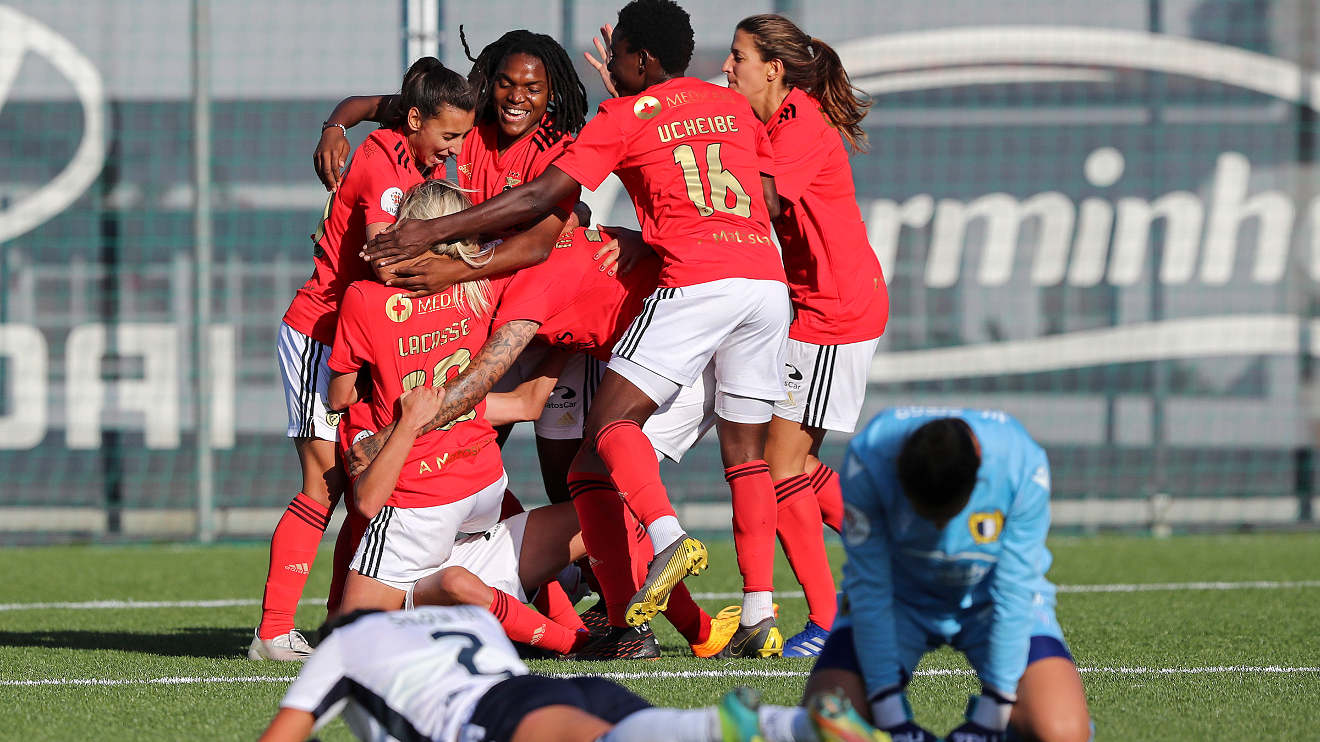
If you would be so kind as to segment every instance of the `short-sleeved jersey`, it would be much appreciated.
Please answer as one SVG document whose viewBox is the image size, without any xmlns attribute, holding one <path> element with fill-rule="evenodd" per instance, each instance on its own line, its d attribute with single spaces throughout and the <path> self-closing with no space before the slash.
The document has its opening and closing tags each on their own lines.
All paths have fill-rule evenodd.
<svg viewBox="0 0 1320 742">
<path fill-rule="evenodd" d="M 352 732 L 361 740 L 429 740 L 455 742 L 470 738 L 462 732 L 479 700 L 492 687 L 510 677 L 525 675 L 529 672 L 491 613 L 473 606 L 423 606 L 414 611 L 385 612 L 367 615 L 337 629 L 321 643 L 287 691 L 279 706 L 313 713 L 317 730 L 342 712 Z"/>
<path fill-rule="evenodd" d="M 495 311 L 492 325 L 495 329 L 513 320 L 530 320 L 540 323 L 536 337 L 550 345 L 591 354 L 602 361 L 608 361 L 613 347 L 640 311 L 643 302 L 656 288 L 660 264 L 655 256 L 645 259 L 626 273 L 612 276 L 598 269 L 594 256 L 597 249 L 611 238 L 598 230 L 578 228 L 561 236 L 545 262 L 518 271 L 510 277 Z"/>
<path fill-rule="evenodd" d="M 849 445 L 841 481 L 845 505 L 844 539 L 846 555 L 843 587 L 850 609 L 855 647 L 871 695 L 901 682 L 893 606 L 899 601 L 933 622 L 952 618 L 963 626 L 988 624 L 988 666 L 978 669 L 983 683 L 1004 694 L 1013 694 L 1027 661 L 1032 621 L 1032 604 L 1037 594 L 1053 596 L 1054 588 L 1045 577 L 1052 560 L 1045 541 L 1049 526 L 1050 472 L 1045 452 L 1015 419 L 1000 411 L 949 408 L 903 407 L 882 411 Z M 968 505 L 942 529 L 915 514 L 898 481 L 894 462 L 909 433 L 933 419 L 955 417 L 967 422 L 980 444 L 982 461 Z"/>
<path fill-rule="evenodd" d="M 372 381 L 371 430 L 379 430 L 394 420 L 396 403 L 403 391 L 425 384 L 440 386 L 464 369 L 488 336 L 489 320 L 472 316 L 465 301 L 460 308 L 454 299 L 461 287 L 418 299 L 410 299 L 402 292 L 373 281 L 357 281 L 346 291 L 339 316 L 338 331 L 328 365 L 334 372 L 347 373 L 369 366 Z M 502 465 L 498 447 L 491 444 L 496 434 L 484 417 L 484 400 L 474 410 L 446 426 L 418 437 L 404 465 L 394 491 L 386 504 L 395 507 L 428 507 L 458 501 L 493 483 L 500 476 Z M 497 301 L 503 280 L 491 282 L 492 301 Z"/>
<path fill-rule="evenodd" d="M 783 267 L 771 236 L 760 174 L 774 175 L 773 153 L 765 129 L 741 94 L 702 81 L 681 76 L 650 87 L 640 95 L 606 100 L 555 166 L 587 188 L 594 189 L 612 172 L 616 173 L 632 198 L 645 240 L 662 258 L 661 287 L 680 287 L 735 277 L 784 281 Z"/>
<path fill-rule="evenodd" d="M 430 173 L 419 173 L 404 135 L 396 130 L 383 128 L 375 131 L 358 147 L 339 187 L 328 199 L 319 227 L 313 236 L 315 267 L 312 275 L 298 291 L 282 320 L 292 328 L 326 345 L 334 342 L 336 315 L 345 290 L 353 281 L 371 278 L 370 266 L 358 256 L 366 241 L 366 226 L 375 222 L 393 223 L 405 192 L 429 176 L 444 177 L 443 167 L 432 168 Z"/>
<path fill-rule="evenodd" d="M 816 99 L 795 87 L 766 124 L 775 154 L 776 185 L 783 213 L 772 222 L 783 251 L 783 260 L 795 313 L 789 334 L 791 339 L 823 345 L 844 344 L 879 338 L 885 329 L 889 310 L 887 288 L 878 260 L 869 243 L 857 200 L 850 164 L 838 130 L 830 126 Z"/>
<path fill-rule="evenodd" d="M 544 120 L 531 134 L 514 143 L 502 155 L 498 150 L 499 128 L 497 124 L 483 124 L 473 129 L 465 139 L 457 159 L 458 185 L 472 191 L 467 195 L 476 204 L 537 177 L 563 153 L 572 140 L 572 136 L 546 128 Z M 579 199 L 580 190 L 560 202 L 555 206 L 566 218 Z"/>
</svg>

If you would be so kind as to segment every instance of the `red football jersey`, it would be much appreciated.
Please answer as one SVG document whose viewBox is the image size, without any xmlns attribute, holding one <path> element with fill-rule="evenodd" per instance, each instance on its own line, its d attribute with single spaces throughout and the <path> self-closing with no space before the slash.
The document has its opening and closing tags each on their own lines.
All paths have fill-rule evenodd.
<svg viewBox="0 0 1320 742">
<path fill-rule="evenodd" d="M 541 323 L 535 337 L 553 346 L 589 353 L 605 362 L 609 360 L 611 350 L 639 312 L 643 302 L 656 288 L 660 264 L 657 258 L 651 257 L 636 265 L 626 274 L 610 276 L 600 269 L 593 256 L 601 244 L 612 238 L 594 229 L 578 228 L 561 236 L 547 260 L 538 265 L 519 270 L 509 277 L 492 322 L 493 329 L 513 320 L 531 320 Z"/>
<path fill-rule="evenodd" d="M 336 315 L 345 290 L 353 281 L 371 278 L 370 266 L 357 255 L 366 242 L 366 225 L 379 222 L 393 223 L 405 192 L 428 176 L 418 171 L 405 136 L 397 130 L 381 128 L 375 131 L 358 147 L 338 189 L 328 198 L 320 225 L 313 236 L 315 267 L 312 275 L 297 293 L 282 320 L 292 328 L 326 345 L 334 342 Z M 436 167 L 429 175 L 444 178 L 443 167 Z"/>
<path fill-rule="evenodd" d="M 498 124 L 484 124 L 473 129 L 465 139 L 457 161 L 458 185 L 472 191 L 468 196 L 475 205 L 538 176 L 563 153 L 572 140 L 571 135 L 552 132 L 543 125 L 513 144 L 501 155 L 498 151 Z M 580 191 L 556 205 L 565 217 L 571 212 L 579 198 Z"/>
<path fill-rule="evenodd" d="M 888 312 L 887 286 L 875 254 L 869 242 L 856 197 L 850 164 L 839 132 L 830 125 L 816 100 L 801 90 L 794 87 L 767 124 L 776 159 L 776 185 L 781 201 L 782 215 L 774 220 L 795 312 L 788 336 L 799 341 L 828 345 L 851 343 L 880 337 L 886 327 Z"/>
<path fill-rule="evenodd" d="M 772 239 L 760 178 L 761 174 L 775 175 L 771 146 L 763 125 L 757 120 L 746 99 L 738 93 L 692 78 L 680 77 L 650 87 L 637 96 L 606 100 L 562 157 L 553 164 L 587 188 L 596 189 L 612 170 L 617 174 L 633 200 L 645 241 L 653 246 L 663 261 L 660 287 L 686 286 L 733 277 L 784 281 L 783 267 Z"/>
<path fill-rule="evenodd" d="M 403 391 L 424 384 L 440 386 L 463 370 L 490 334 L 488 320 L 474 317 L 466 305 L 456 306 L 456 289 L 418 299 L 409 299 L 401 292 L 374 281 L 357 281 L 347 288 L 339 314 L 337 333 L 328 365 L 335 372 L 348 373 L 369 365 L 372 381 L 371 424 L 351 427 L 377 430 L 394 421 L 395 406 Z M 495 482 L 501 474 L 502 464 L 493 429 L 484 417 L 484 399 L 473 411 L 445 427 L 418 437 L 386 505 L 398 507 L 428 507 L 458 501 Z M 492 301 L 497 301 L 504 281 L 491 282 Z"/>
</svg>

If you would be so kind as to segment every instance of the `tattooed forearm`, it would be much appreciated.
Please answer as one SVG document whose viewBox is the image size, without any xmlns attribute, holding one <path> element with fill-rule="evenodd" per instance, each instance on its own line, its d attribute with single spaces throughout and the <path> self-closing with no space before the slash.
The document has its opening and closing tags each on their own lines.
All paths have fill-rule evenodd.
<svg viewBox="0 0 1320 742">
<path fill-rule="evenodd" d="M 536 322 L 525 320 L 516 320 L 503 325 L 490 336 L 465 370 L 444 386 L 444 404 L 423 432 L 437 429 L 472 410 L 485 396 L 531 341 L 540 325 Z"/>
</svg>

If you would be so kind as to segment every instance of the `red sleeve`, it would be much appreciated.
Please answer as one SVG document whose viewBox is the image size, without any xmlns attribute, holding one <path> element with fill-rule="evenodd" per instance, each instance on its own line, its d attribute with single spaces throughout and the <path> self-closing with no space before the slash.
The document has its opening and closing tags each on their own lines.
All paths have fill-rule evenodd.
<svg viewBox="0 0 1320 742">
<path fill-rule="evenodd" d="M 369 139 L 359 148 L 345 181 L 345 186 L 353 188 L 356 200 L 353 206 L 362 209 L 365 216 L 365 224 L 384 222 L 393 223 L 404 194 L 403 188 L 399 185 L 402 179 L 396 171 L 398 167 L 379 146 L 375 140 Z M 350 186 L 349 178 L 356 178 Z"/>
<path fill-rule="evenodd" d="M 539 265 L 517 271 L 507 280 L 492 319 L 492 330 L 516 320 L 529 320 L 542 324 L 565 308 L 568 302 L 568 292 L 563 289 L 566 283 L 562 278 L 557 278 L 543 268 L 556 261 L 549 260 Z"/>
<path fill-rule="evenodd" d="M 330 357 L 327 363 L 331 370 L 341 373 L 350 373 L 371 362 L 370 349 L 367 340 L 370 334 L 366 325 L 368 310 L 366 297 L 359 286 L 350 284 L 342 300 L 338 317 L 336 336 Z"/>
<path fill-rule="evenodd" d="M 826 161 L 830 137 L 838 137 L 837 132 L 828 127 L 819 128 L 811 126 L 809 120 L 796 117 L 779 123 L 774 132 L 773 152 L 775 184 L 778 195 L 787 201 L 798 201 Z M 814 109 L 801 114 L 807 116 L 819 115 Z"/>
<path fill-rule="evenodd" d="M 553 162 L 554 166 L 560 169 L 586 188 L 595 190 L 623 160 L 626 154 L 624 134 L 603 103 L 594 118 L 589 121 L 563 155 Z"/>
</svg>

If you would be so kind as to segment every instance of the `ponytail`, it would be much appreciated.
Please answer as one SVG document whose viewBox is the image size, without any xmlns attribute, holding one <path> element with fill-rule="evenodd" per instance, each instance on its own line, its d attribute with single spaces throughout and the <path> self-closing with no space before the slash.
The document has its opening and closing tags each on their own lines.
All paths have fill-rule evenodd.
<svg viewBox="0 0 1320 742">
<path fill-rule="evenodd" d="M 854 87 L 837 53 L 826 43 L 805 33 L 788 19 L 775 14 L 762 14 L 746 18 L 737 25 L 737 29 L 751 35 L 763 62 L 778 58 L 784 66 L 784 82 L 787 86 L 801 88 L 817 99 L 830 124 L 841 132 L 849 147 L 855 151 L 866 151 L 868 138 L 860 124 L 872 104 L 869 98 Z"/>
<path fill-rule="evenodd" d="M 417 108 L 423 119 L 434 117 L 445 104 L 464 111 L 473 111 L 476 103 L 475 93 L 464 77 L 446 67 L 435 57 L 422 57 L 412 64 L 404 76 L 400 91 L 394 98 L 390 108 L 382 118 L 382 123 L 389 128 L 397 128 L 405 122 L 410 109 Z"/>
</svg>

